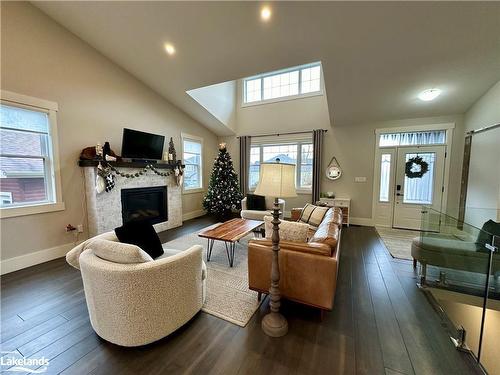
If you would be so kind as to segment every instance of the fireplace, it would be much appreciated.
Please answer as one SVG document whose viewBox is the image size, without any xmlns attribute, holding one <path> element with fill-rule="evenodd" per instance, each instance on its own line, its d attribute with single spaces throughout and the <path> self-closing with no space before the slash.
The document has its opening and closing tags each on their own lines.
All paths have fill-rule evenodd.
<svg viewBox="0 0 500 375">
<path fill-rule="evenodd" d="M 152 224 L 164 222 L 168 220 L 167 195 L 167 186 L 157 186 L 155 187 L 121 189 L 122 219 L 124 224 L 131 221 L 147 220 Z"/>
</svg>

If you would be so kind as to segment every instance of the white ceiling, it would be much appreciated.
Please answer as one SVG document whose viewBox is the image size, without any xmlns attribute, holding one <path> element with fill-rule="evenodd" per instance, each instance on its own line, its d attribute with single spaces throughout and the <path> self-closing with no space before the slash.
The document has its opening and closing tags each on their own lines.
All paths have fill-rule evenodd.
<svg viewBox="0 0 500 375">
<path fill-rule="evenodd" d="M 500 79 L 500 2 L 286 2 L 272 3 L 273 14 L 270 23 L 262 23 L 259 18 L 259 2 L 70 2 L 33 2 L 36 6 L 197 120 L 221 136 L 231 132 L 186 93 L 188 90 L 282 68 L 315 61 L 322 61 L 331 122 L 334 126 L 351 125 L 363 122 L 463 113 L 490 87 Z M 443 95 L 433 102 L 421 102 L 416 97 L 419 92 L 432 86 L 443 89 Z M 165 41 L 173 43 L 178 51 L 174 57 L 168 57 L 163 48 Z"/>
</svg>

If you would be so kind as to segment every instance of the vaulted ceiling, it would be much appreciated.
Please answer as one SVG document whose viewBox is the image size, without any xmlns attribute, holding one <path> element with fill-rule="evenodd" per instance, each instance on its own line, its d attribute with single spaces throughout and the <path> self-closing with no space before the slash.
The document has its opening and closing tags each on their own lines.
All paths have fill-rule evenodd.
<svg viewBox="0 0 500 375">
<path fill-rule="evenodd" d="M 188 90 L 282 68 L 317 61 L 322 61 L 331 122 L 333 126 L 353 125 L 364 122 L 463 113 L 490 87 L 500 79 L 500 3 L 486 2 L 271 2 L 272 18 L 266 24 L 260 20 L 259 13 L 262 2 L 85 2 L 33 2 L 37 7 L 194 118 L 220 135 L 229 134 L 229 130 L 187 94 Z M 431 87 L 439 87 L 444 93 L 434 102 L 423 102 L 417 99 L 418 92 Z M 168 56 L 162 46 L 168 41 L 175 45 L 176 55 Z"/>
</svg>

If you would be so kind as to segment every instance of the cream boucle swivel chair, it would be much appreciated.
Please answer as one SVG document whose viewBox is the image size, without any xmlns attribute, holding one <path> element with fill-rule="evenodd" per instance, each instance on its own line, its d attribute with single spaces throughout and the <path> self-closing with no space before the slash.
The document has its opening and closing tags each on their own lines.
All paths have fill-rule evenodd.
<svg viewBox="0 0 500 375">
<path fill-rule="evenodd" d="M 206 267 L 202 259 L 202 246 L 194 246 L 184 251 L 166 249 L 163 256 L 155 260 L 136 246 L 120 243 L 113 232 L 108 232 L 87 241 L 70 251 L 66 256 L 68 263 L 81 270 L 85 293 L 91 324 L 98 335 L 108 341 L 121 346 L 139 346 L 154 342 L 168 335 L 186 323 L 201 309 L 205 296 Z M 127 260 L 122 259 L 124 252 L 128 254 L 130 250 L 135 251 L 134 257 Z"/>
<path fill-rule="evenodd" d="M 265 197 L 266 205 L 266 210 L 251 210 L 247 208 L 247 196 L 241 200 L 241 204 L 242 208 L 240 214 L 242 218 L 252 220 L 264 221 L 264 217 L 272 214 L 273 209 L 274 205 L 274 197 Z M 279 198 L 280 213 L 281 211 L 280 217 L 282 220 L 285 210 L 285 200 Z"/>
</svg>

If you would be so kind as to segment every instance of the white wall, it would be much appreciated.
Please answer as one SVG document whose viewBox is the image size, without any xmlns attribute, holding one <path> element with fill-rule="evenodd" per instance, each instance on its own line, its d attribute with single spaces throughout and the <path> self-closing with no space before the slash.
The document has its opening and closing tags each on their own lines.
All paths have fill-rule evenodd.
<svg viewBox="0 0 500 375">
<path fill-rule="evenodd" d="M 136 128 L 146 131 L 173 137 L 177 149 L 180 154 L 180 131 L 204 137 L 205 183 L 209 180 L 211 161 L 217 153 L 217 137 L 136 79 L 48 17 L 30 4 L 25 2 L 1 2 L 1 89 L 57 102 L 59 106 L 58 118 L 63 199 L 66 206 L 65 211 L 1 219 L 1 259 L 3 260 L 45 249 L 53 249 L 72 242 L 73 236 L 64 232 L 64 227 L 69 223 L 76 225 L 85 222 L 82 169 L 77 166 L 78 154 L 85 147 L 108 141 L 116 152 L 120 153 L 122 127 Z M 202 193 L 183 195 L 183 213 L 191 213 L 201 209 Z"/>
<path fill-rule="evenodd" d="M 472 142 L 467 195 L 465 221 L 480 228 L 489 218 L 500 222 L 500 128 L 473 135 Z M 465 114 L 465 127 L 468 132 L 492 125 L 500 123 L 500 80 L 476 102 Z"/>
<path fill-rule="evenodd" d="M 237 84 L 235 80 L 221 83 L 208 86 L 187 91 L 188 94 L 223 124 L 234 132 L 236 128 L 236 96 Z"/>
</svg>

